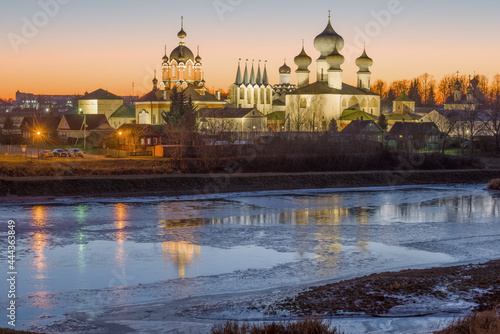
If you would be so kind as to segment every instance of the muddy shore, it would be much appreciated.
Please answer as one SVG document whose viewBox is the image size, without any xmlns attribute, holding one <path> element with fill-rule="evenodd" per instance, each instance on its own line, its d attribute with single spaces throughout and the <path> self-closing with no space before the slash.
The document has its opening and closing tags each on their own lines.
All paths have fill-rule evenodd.
<svg viewBox="0 0 500 334">
<path fill-rule="evenodd" d="M 491 179 L 500 177 L 500 169 L 490 170 L 388 171 L 358 172 L 278 173 L 233 174 L 164 175 L 138 176 L 39 177 L 0 178 L 0 202 L 23 201 L 30 197 L 74 197 L 133 196 L 173 196 L 256 191 L 329 188 L 340 188 L 434 184 L 459 184 L 484 183 L 485 187 Z"/>
</svg>

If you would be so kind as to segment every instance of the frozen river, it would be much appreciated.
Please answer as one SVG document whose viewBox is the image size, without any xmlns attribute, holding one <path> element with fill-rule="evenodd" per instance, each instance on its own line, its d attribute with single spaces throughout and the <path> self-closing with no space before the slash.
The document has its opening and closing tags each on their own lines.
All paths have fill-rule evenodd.
<svg viewBox="0 0 500 334">
<path fill-rule="evenodd" d="M 285 289 L 339 280 L 384 271 L 478 262 L 500 258 L 500 194 L 485 191 L 483 186 L 458 185 L 454 186 L 413 186 L 390 188 L 265 192 L 207 196 L 203 197 L 101 199 L 24 205 L 0 205 L 0 217 L 15 220 L 18 239 L 17 270 L 18 324 L 26 330 L 61 320 L 64 313 L 79 310 L 94 313 L 109 306 L 182 300 L 196 296 L 245 293 L 267 289 Z M 7 273 L 7 252 L 2 250 L 0 260 Z M 0 289 L 8 292 L 6 280 L 1 280 Z M 7 303 L 6 294 L 2 292 L 0 299 L 3 306 Z M 6 318 L 2 315 L 0 327 L 7 327 Z M 7 234 L 4 227 L 0 233 L 4 241 Z M 363 329 L 368 333 L 379 333 L 375 330 Z"/>
</svg>

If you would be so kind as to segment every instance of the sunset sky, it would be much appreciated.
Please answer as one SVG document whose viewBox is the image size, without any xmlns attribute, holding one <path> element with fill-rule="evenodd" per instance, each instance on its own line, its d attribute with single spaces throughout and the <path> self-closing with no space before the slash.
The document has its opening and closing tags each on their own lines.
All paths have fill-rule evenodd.
<svg viewBox="0 0 500 334">
<path fill-rule="evenodd" d="M 17 90 L 39 94 L 79 94 L 102 87 L 118 95 L 130 95 L 135 82 L 135 95 L 141 95 L 150 90 L 153 70 L 160 68 L 165 43 L 169 54 L 178 44 L 177 33 L 180 29 L 180 16 L 185 16 L 186 45 L 195 53 L 198 43 L 208 87 L 227 89 L 234 80 L 239 58 L 267 60 L 271 83 L 278 83 L 278 70 L 285 58 L 295 72 L 294 58 L 301 50 L 301 39 L 305 40 L 306 51 L 314 60 L 320 56 L 313 46 L 313 39 L 324 30 L 328 19 L 328 10 L 332 10 L 332 26 L 344 39 L 348 46 L 341 53 L 347 58 L 343 67 L 345 83 L 355 84 L 357 68 L 353 63 L 362 52 L 363 42 L 367 43 L 367 53 L 374 61 L 372 81 L 379 79 L 389 81 L 412 78 L 426 72 L 440 79 L 443 75 L 459 71 L 463 74 L 481 73 L 491 78 L 500 71 L 498 59 L 500 52 L 500 4 L 490 0 L 465 1 L 405 0 L 309 1 L 220 0 L 175 2 L 163 0 L 22 0 L 1 0 L 0 23 L 2 35 L 0 42 L 2 64 L 0 68 L 0 98 L 13 98 Z M 310 69 L 315 72 L 314 62 Z"/>
</svg>

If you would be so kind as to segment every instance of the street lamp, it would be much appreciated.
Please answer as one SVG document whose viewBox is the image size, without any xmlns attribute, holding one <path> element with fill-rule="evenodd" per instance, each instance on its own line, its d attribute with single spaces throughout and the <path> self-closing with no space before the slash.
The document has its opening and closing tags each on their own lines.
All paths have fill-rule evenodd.
<svg viewBox="0 0 500 334">
<path fill-rule="evenodd" d="M 41 132 L 39 131 L 37 131 L 37 135 L 36 139 L 38 142 L 37 149 L 38 147 L 38 155 L 36 156 L 40 157 L 40 144 Z"/>
</svg>

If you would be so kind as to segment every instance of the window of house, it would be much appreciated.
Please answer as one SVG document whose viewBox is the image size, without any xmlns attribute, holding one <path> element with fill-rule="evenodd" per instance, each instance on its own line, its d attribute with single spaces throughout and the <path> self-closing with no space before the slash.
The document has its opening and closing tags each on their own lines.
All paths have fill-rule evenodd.
<svg viewBox="0 0 500 334">
<path fill-rule="evenodd" d="M 153 114 L 152 119 L 152 124 L 156 125 L 157 123 L 157 115 L 155 114 Z"/>
<path fill-rule="evenodd" d="M 151 145 L 151 138 L 147 138 L 147 145 Z"/>
<path fill-rule="evenodd" d="M 300 103 L 300 108 L 307 108 L 307 99 L 305 98 L 301 98 Z"/>
<path fill-rule="evenodd" d="M 157 138 L 153 138 L 153 145 L 157 145 L 158 141 L 157 142 Z"/>
<path fill-rule="evenodd" d="M 142 137 L 140 141 L 141 145 L 144 145 L 145 143 L 145 139 L 143 138 Z"/>
</svg>

